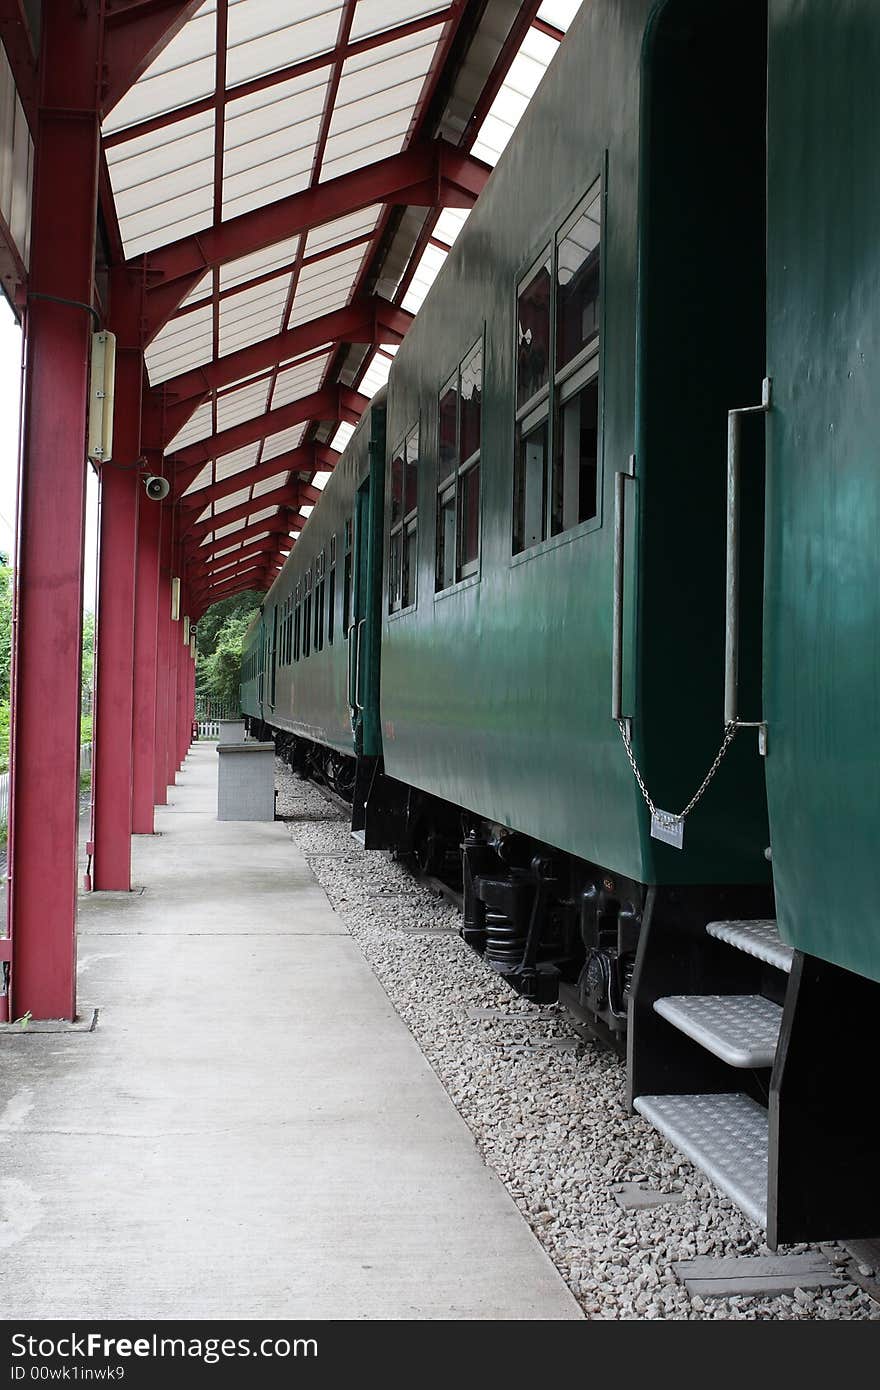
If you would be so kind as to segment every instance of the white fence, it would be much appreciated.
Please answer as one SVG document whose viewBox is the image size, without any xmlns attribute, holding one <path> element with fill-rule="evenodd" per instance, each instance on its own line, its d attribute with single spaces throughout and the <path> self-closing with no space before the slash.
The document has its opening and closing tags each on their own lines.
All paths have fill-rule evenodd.
<svg viewBox="0 0 880 1390">
<path fill-rule="evenodd" d="M 8 821 L 9 789 L 9 773 L 1 773 L 0 778 L 0 826 L 6 827 Z M 91 771 L 92 755 L 92 743 L 81 744 L 80 755 L 80 773 Z"/>
</svg>

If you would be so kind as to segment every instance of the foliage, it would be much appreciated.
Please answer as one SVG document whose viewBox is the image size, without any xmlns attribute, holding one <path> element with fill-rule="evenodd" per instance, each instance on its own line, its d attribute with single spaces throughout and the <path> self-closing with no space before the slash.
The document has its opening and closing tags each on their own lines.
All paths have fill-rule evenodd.
<svg viewBox="0 0 880 1390">
<path fill-rule="evenodd" d="M 83 616 L 82 657 L 82 677 L 81 686 L 84 696 L 90 697 L 93 682 L 95 642 L 95 616 L 93 612 L 87 610 Z"/>
<path fill-rule="evenodd" d="M 13 596 L 12 591 L 12 569 L 3 564 L 0 568 L 0 700 L 8 703 L 10 696 L 10 686 Z"/>
<path fill-rule="evenodd" d="M 10 695 L 13 601 L 12 587 L 13 571 L 9 566 L 0 565 L 0 773 L 7 772 L 9 763 L 10 727 Z M 93 612 L 85 612 L 83 622 L 83 665 L 82 688 L 84 705 L 90 703 L 94 661 L 95 619 Z M 92 735 L 91 714 L 83 715 L 81 726 L 81 742 L 90 742 Z"/>
<path fill-rule="evenodd" d="M 7 697 L 0 702 L 0 772 L 6 772 L 8 768 L 10 733 L 10 703 Z"/>
<path fill-rule="evenodd" d="M 214 651 L 200 662 L 201 669 L 200 690 L 227 704 L 233 704 L 237 707 L 239 699 L 240 671 L 243 640 L 252 618 L 251 613 L 243 613 L 235 616 L 228 617 L 218 632 Z"/>
<path fill-rule="evenodd" d="M 201 694 L 238 708 L 242 644 L 245 634 L 263 598 L 261 593 L 252 591 L 222 601 L 212 607 L 199 621 L 197 628 L 197 691 Z"/>
</svg>

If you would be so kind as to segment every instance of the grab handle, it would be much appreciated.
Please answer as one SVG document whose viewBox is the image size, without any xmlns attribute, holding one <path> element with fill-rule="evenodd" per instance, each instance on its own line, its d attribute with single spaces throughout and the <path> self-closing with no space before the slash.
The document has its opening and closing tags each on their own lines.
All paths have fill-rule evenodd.
<svg viewBox="0 0 880 1390">
<path fill-rule="evenodd" d="M 635 456 L 631 454 L 627 471 L 620 471 L 615 474 L 615 489 L 613 579 L 612 642 L 612 683 L 611 710 L 612 718 L 619 724 L 624 720 L 623 709 L 623 660 L 625 515 L 626 498 L 625 489 L 627 480 L 633 480 L 635 475 Z"/>
<path fill-rule="evenodd" d="M 357 623 L 356 640 L 354 692 L 353 706 L 358 711 L 362 711 L 363 707 L 360 701 L 361 638 L 363 629 L 367 618 L 363 618 Z"/>
<path fill-rule="evenodd" d="M 727 458 L 726 588 L 724 712 L 724 726 L 755 727 L 759 729 L 759 745 L 762 753 L 766 751 L 766 725 L 764 721 L 742 722 L 738 716 L 738 695 L 740 640 L 740 536 L 741 501 L 741 418 L 747 414 L 767 413 L 771 407 L 772 385 L 770 378 L 765 378 L 762 385 L 762 397 L 760 405 L 731 409 L 728 413 Z"/>
</svg>

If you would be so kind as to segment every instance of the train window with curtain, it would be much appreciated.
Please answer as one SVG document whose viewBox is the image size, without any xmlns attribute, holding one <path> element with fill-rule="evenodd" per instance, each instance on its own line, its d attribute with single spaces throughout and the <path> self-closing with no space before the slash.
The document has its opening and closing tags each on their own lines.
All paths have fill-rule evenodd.
<svg viewBox="0 0 880 1390">
<path fill-rule="evenodd" d="M 391 528 L 389 545 L 388 592 L 388 610 L 392 613 L 411 607 L 415 603 L 416 593 L 418 479 L 419 453 L 419 427 L 411 429 L 393 454 L 390 467 L 391 475 Z"/>
<path fill-rule="evenodd" d="M 440 591 L 478 572 L 480 536 L 480 467 L 483 378 L 483 339 L 473 346 L 442 390 L 439 405 L 438 476 L 435 588 Z"/>
<path fill-rule="evenodd" d="M 327 619 L 327 635 L 328 645 L 333 645 L 335 626 L 336 587 L 336 533 L 330 537 L 329 548 L 328 604 Z"/>
<path fill-rule="evenodd" d="M 543 253 L 517 289 L 517 364 L 512 543 L 514 556 L 598 516 L 599 355 L 600 321 L 601 192 L 597 183 L 562 226 L 554 239 L 552 254 Z"/>
<path fill-rule="evenodd" d="M 294 628 L 294 662 L 298 662 L 300 658 L 301 640 L 301 602 L 302 598 L 301 583 L 297 582 L 295 593 Z"/>
</svg>

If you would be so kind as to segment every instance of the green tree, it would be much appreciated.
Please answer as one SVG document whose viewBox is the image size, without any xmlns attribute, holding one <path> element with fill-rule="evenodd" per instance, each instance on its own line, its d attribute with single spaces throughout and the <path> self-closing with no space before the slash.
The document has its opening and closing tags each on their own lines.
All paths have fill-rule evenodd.
<svg viewBox="0 0 880 1390">
<path fill-rule="evenodd" d="M 82 676 L 81 683 L 82 697 L 81 704 L 84 709 L 90 709 L 94 669 L 95 635 L 95 616 L 93 612 L 87 610 L 83 616 L 82 655 Z"/>
<path fill-rule="evenodd" d="M 241 653 L 244 636 L 264 597 L 259 591 L 252 591 L 226 599 L 213 606 L 197 623 L 197 694 L 237 707 L 239 699 Z"/>
<path fill-rule="evenodd" d="M 0 702 L 8 702 L 10 697 L 13 602 L 12 569 L 8 566 L 3 564 L 0 568 Z"/>
</svg>

